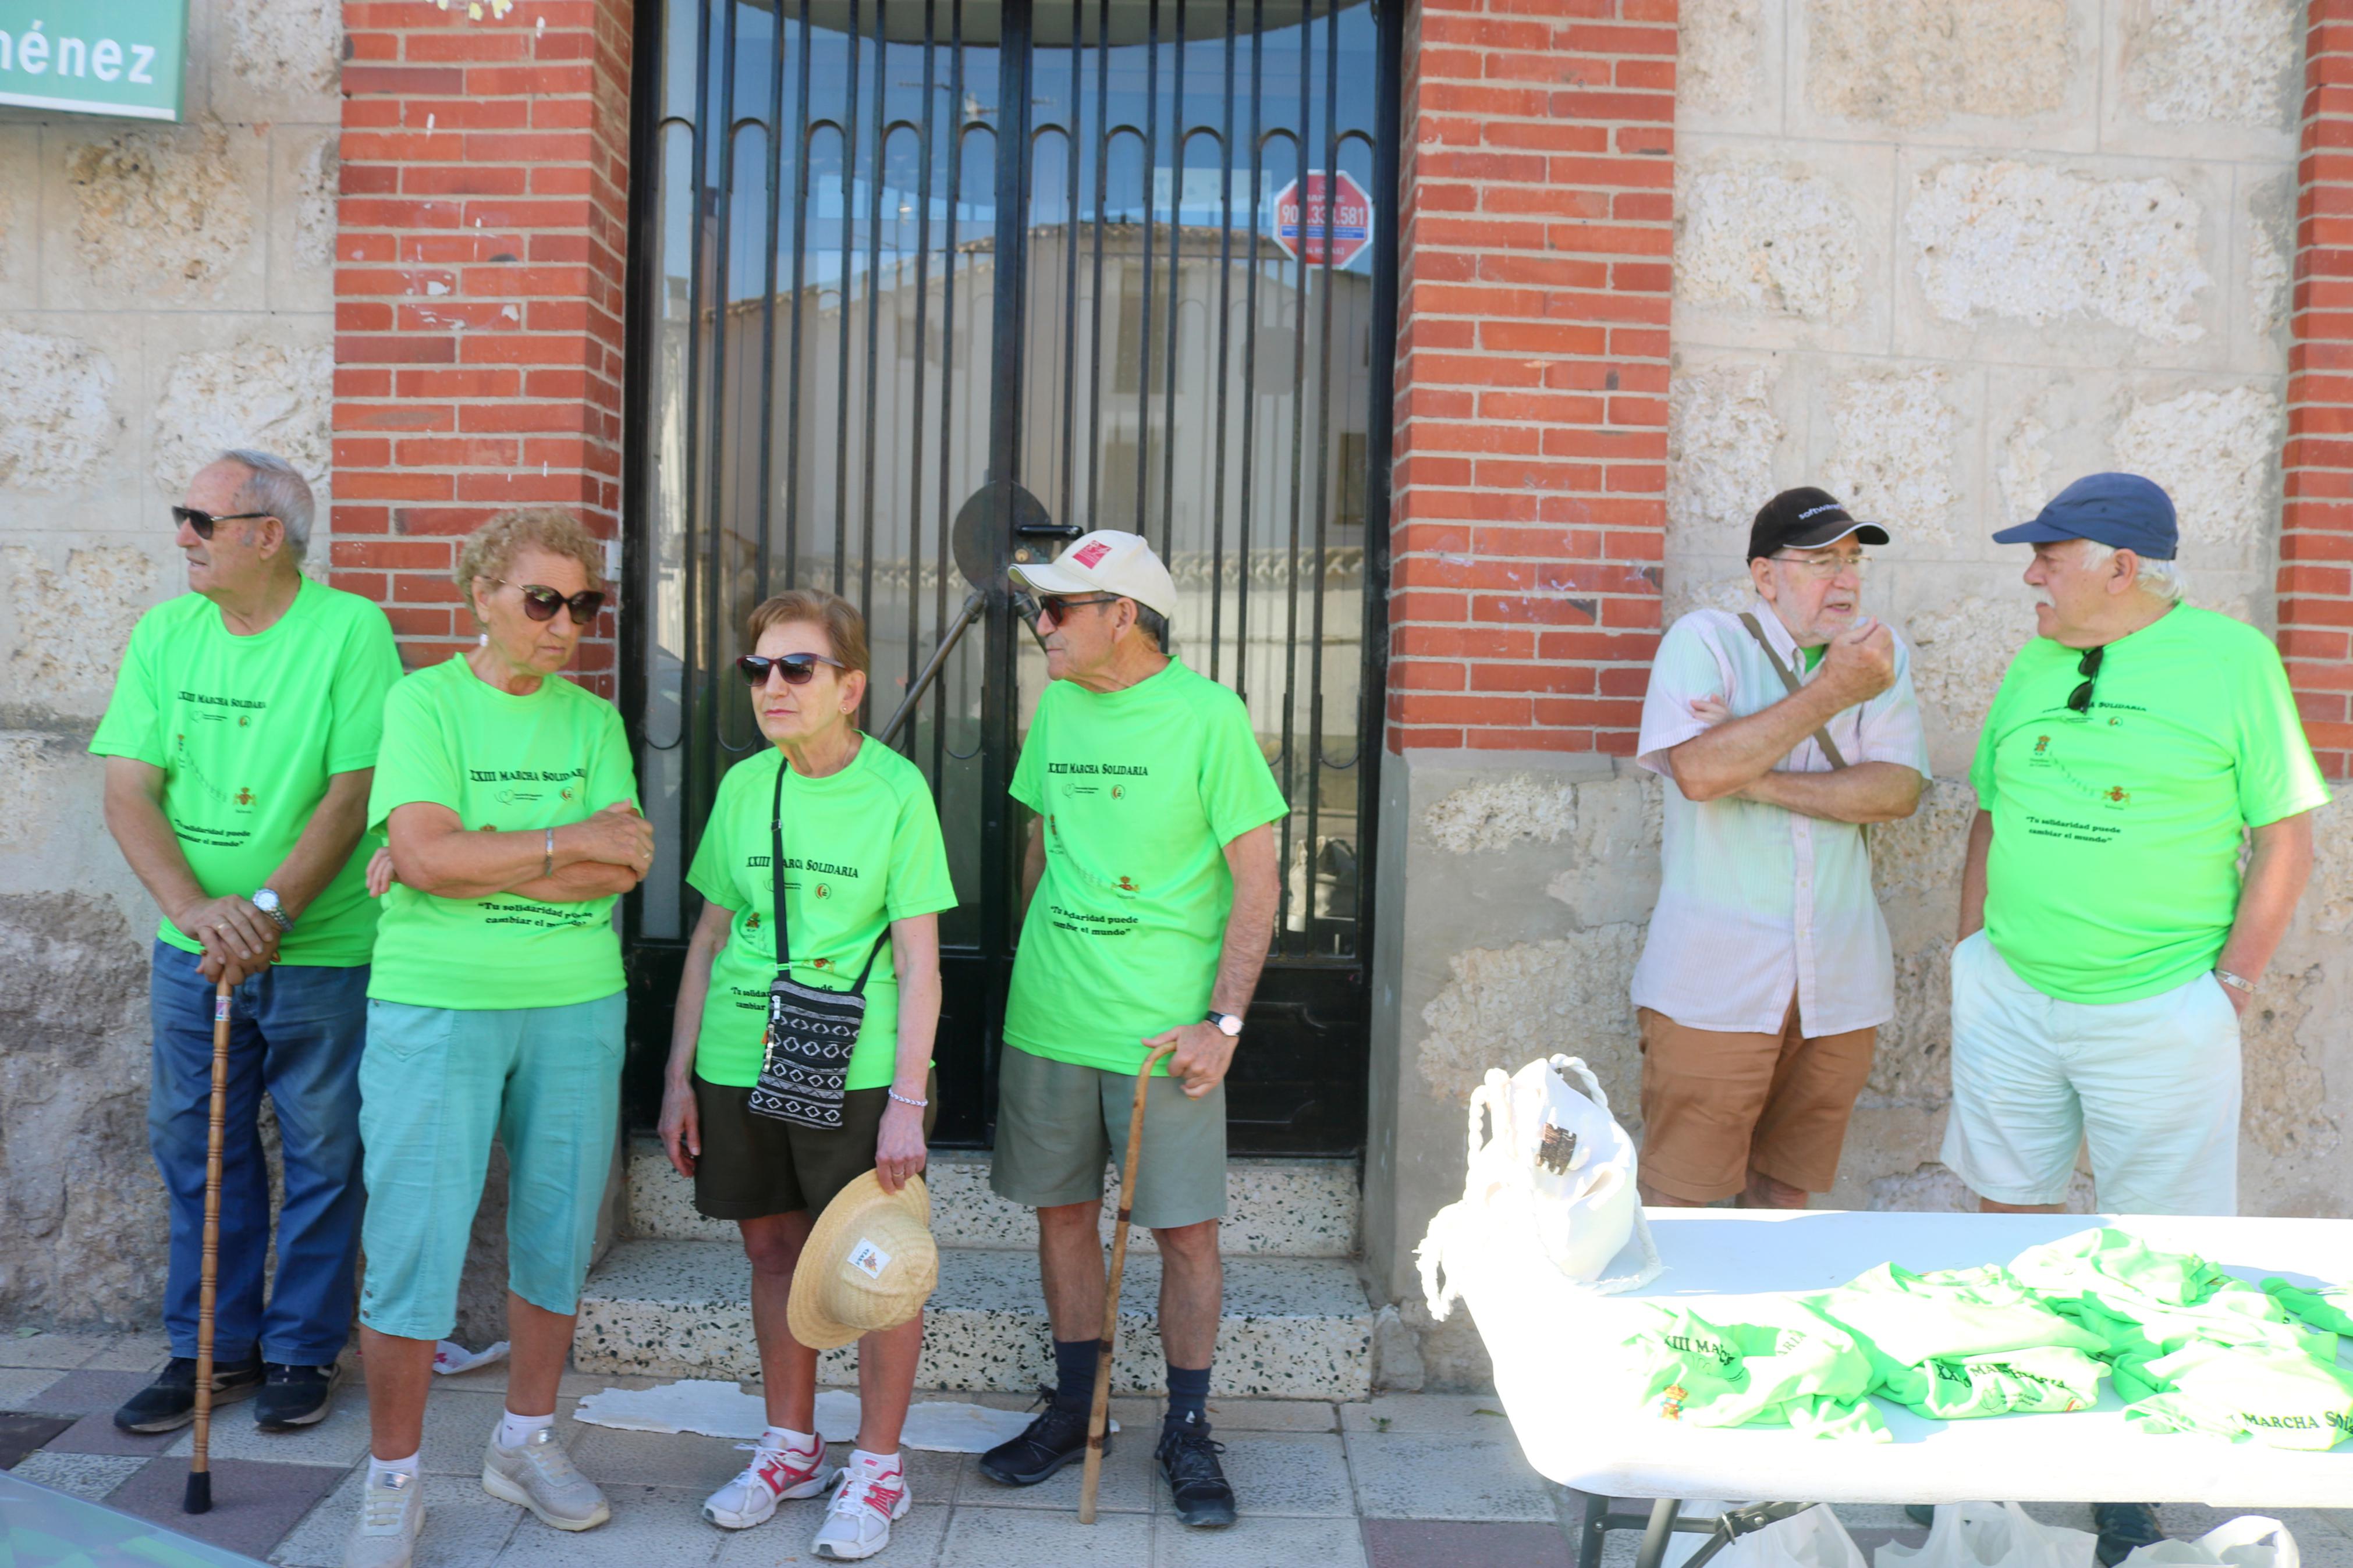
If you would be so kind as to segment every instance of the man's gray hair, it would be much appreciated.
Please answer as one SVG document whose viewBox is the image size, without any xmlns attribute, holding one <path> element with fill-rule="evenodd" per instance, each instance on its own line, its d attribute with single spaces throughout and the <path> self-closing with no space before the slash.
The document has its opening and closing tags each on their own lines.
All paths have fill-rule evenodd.
<svg viewBox="0 0 2353 1568">
<path fill-rule="evenodd" d="M 2189 584 L 2187 574 L 2177 561 L 2139 557 L 2135 586 L 2153 597 L 2178 604 L 2187 601 Z M 2116 552 L 2116 548 L 2086 539 L 2083 560 L 2087 567 L 2096 568 L 2106 563 Z"/>
<path fill-rule="evenodd" d="M 1136 603 L 1137 628 L 1153 637 L 1158 651 L 1165 654 L 1170 652 L 1171 630 L 1167 616 L 1136 601 L 1131 601 Z"/>
<path fill-rule="evenodd" d="M 256 449 L 229 449 L 220 452 L 218 460 L 236 462 L 249 470 L 247 479 L 237 491 L 233 510 L 266 513 L 280 519 L 292 556 L 299 563 L 306 554 L 314 515 L 314 502 L 311 488 L 298 469 L 281 457 Z"/>
</svg>

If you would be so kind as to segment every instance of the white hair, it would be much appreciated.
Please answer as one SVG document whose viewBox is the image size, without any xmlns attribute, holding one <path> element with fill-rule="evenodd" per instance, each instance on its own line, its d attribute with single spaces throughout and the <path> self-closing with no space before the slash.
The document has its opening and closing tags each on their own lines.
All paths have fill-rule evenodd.
<svg viewBox="0 0 2353 1568">
<path fill-rule="evenodd" d="M 2177 561 L 2139 556 L 2135 586 L 2153 597 L 2177 604 L 2186 602 L 2189 590 L 2188 575 Z M 2117 552 L 2115 547 L 2086 539 L 2081 559 L 2085 567 L 2094 569 L 2104 565 Z"/>
<path fill-rule="evenodd" d="M 218 459 L 236 463 L 248 469 L 248 477 L 236 493 L 235 510 L 266 513 L 281 521 L 290 552 L 298 563 L 305 557 L 314 515 L 314 500 L 310 487 L 298 469 L 284 458 L 258 449 L 230 449 L 220 452 Z"/>
</svg>

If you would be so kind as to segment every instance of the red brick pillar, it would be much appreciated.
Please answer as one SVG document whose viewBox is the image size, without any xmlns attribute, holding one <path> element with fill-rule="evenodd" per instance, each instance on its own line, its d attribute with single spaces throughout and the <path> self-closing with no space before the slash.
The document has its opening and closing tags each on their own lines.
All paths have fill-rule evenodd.
<svg viewBox="0 0 2353 1568">
<path fill-rule="evenodd" d="M 332 568 L 334 584 L 384 604 L 413 668 L 472 640 L 450 576 L 455 540 L 501 508 L 531 502 L 568 506 L 607 539 L 618 532 L 631 6 L 627 0 L 533 0 L 470 21 L 465 0 L 345 0 L 341 194 L 337 241 Z M 575 664 L 594 690 L 613 695 L 615 659 L 609 613 Z"/>
<path fill-rule="evenodd" d="M 1388 721 L 1389 746 L 1631 752 L 1659 622 L 1663 543 L 1677 0 L 1424 0 L 1410 16 L 1404 68 L 1400 279 Z"/>
</svg>

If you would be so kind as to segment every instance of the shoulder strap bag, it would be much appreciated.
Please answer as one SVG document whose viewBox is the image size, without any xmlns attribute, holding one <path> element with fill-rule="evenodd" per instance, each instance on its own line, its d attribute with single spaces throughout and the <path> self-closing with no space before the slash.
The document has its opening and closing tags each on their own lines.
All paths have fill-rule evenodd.
<svg viewBox="0 0 2353 1568">
<path fill-rule="evenodd" d="M 1788 692 L 1793 695 L 1800 689 L 1802 683 L 1798 676 L 1780 658 L 1771 646 L 1753 613 L 1741 612 L 1739 619 L 1756 642 Z M 1824 725 L 1815 731 L 1812 737 L 1834 769 L 1845 768 L 1848 764 Z M 1873 835 L 1871 824 L 1856 825 L 1866 856 L 1871 853 Z"/>
<path fill-rule="evenodd" d="M 751 1112 L 817 1130 L 838 1130 L 842 1124 L 847 1068 L 860 1035 L 866 1008 L 865 985 L 890 931 L 888 921 L 850 990 L 843 994 L 803 984 L 792 979 L 786 909 L 786 871 L 781 833 L 782 784 L 790 764 L 780 756 L 772 815 L 773 914 L 778 968 L 770 986 L 762 1070 L 748 1100 Z"/>
</svg>

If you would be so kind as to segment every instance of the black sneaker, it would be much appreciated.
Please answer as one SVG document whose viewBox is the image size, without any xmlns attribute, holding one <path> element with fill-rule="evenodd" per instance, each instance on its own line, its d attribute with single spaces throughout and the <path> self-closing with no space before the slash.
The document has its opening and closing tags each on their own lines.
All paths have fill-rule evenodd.
<svg viewBox="0 0 2353 1568">
<path fill-rule="evenodd" d="M 1155 1456 L 1170 1488 L 1177 1522 L 1193 1528 L 1219 1528 L 1233 1524 L 1237 1517 L 1234 1492 L 1224 1476 L 1218 1457 L 1224 1446 L 1210 1440 L 1208 1424 L 1189 1413 L 1181 1426 L 1166 1426 Z"/>
<path fill-rule="evenodd" d="M 1008 1486 L 1029 1486 L 1043 1481 L 1069 1465 L 1084 1458 L 1090 1414 L 1087 1408 L 1068 1409 L 1057 1404 L 1055 1390 L 1040 1389 L 1044 1408 L 1020 1435 L 984 1453 L 977 1468 L 990 1479 Z M 1108 1454 L 1112 1439 L 1107 1430 L 1103 1441 L 1103 1453 Z"/>
<path fill-rule="evenodd" d="M 145 1435 L 164 1433 L 186 1426 L 195 1418 L 196 1358 L 174 1356 L 150 1385 L 134 1394 L 113 1414 L 114 1424 L 124 1432 Z M 214 1407 L 252 1395 L 263 1384 L 264 1373 L 257 1352 L 237 1363 L 215 1362 L 211 1398 Z"/>
<path fill-rule="evenodd" d="M 256 1401 L 255 1422 L 258 1428 L 266 1432 L 290 1431 L 319 1422 L 330 1412 L 332 1396 L 343 1375 L 340 1363 L 319 1366 L 265 1363 L 266 1382 Z"/>
<path fill-rule="evenodd" d="M 2135 1549 L 2168 1539 L 2158 1520 L 2154 1505 L 2144 1503 L 2105 1503 L 2093 1505 L 2094 1519 L 2097 1531 L 2096 1557 L 2103 1568 L 2114 1568 Z"/>
</svg>

